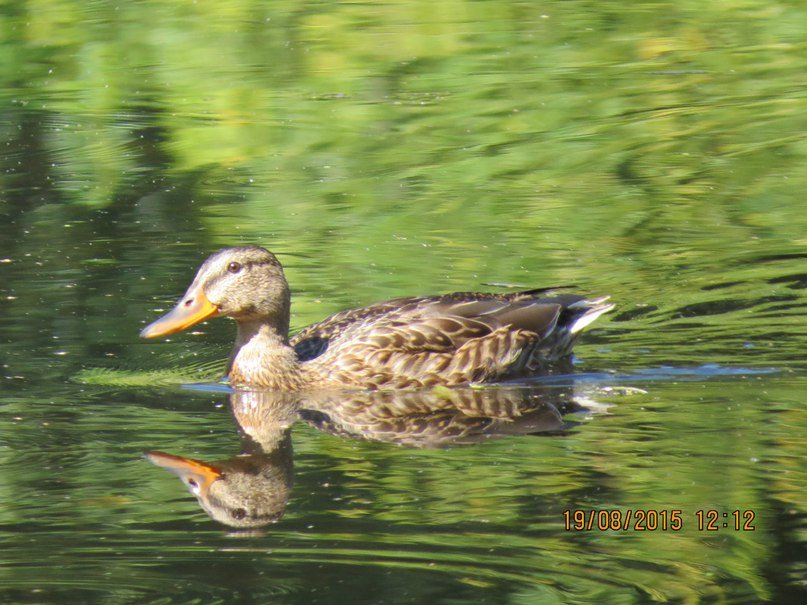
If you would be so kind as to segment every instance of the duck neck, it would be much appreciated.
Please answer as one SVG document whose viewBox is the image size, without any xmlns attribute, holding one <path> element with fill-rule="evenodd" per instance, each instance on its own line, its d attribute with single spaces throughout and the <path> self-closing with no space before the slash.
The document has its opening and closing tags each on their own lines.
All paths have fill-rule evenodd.
<svg viewBox="0 0 807 605">
<path fill-rule="evenodd" d="M 237 323 L 238 328 L 235 346 L 231 355 L 228 370 L 228 376 L 232 385 L 240 385 L 264 387 L 282 390 L 299 389 L 303 381 L 299 360 L 294 349 L 288 344 L 288 326 L 267 320 L 244 320 Z"/>
</svg>

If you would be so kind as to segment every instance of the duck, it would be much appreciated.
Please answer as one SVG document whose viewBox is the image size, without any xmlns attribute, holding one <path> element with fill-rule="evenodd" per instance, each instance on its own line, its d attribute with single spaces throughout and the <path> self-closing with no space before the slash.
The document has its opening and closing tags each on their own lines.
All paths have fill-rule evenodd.
<svg viewBox="0 0 807 605">
<path fill-rule="evenodd" d="M 442 295 L 398 298 L 336 313 L 289 336 L 291 293 L 281 264 L 273 253 L 257 244 L 225 248 L 209 255 L 176 307 L 141 330 L 140 337 L 148 339 L 174 334 L 213 317 L 231 317 L 237 324 L 236 340 L 226 370 L 231 387 L 262 388 L 294 392 L 325 389 L 400 389 L 492 383 L 545 373 L 555 364 L 568 360 L 580 331 L 612 308 L 607 296 L 591 300 L 577 294 L 559 294 L 548 288 L 502 293 L 456 292 Z"/>
</svg>

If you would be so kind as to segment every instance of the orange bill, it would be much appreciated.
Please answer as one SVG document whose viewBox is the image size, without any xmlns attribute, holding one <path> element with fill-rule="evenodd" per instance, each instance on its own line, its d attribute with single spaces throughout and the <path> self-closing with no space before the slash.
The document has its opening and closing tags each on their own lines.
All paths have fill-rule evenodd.
<svg viewBox="0 0 807 605">
<path fill-rule="evenodd" d="M 150 462 L 175 474 L 186 484 L 194 495 L 205 497 L 212 483 L 221 477 L 222 472 L 219 467 L 196 460 L 156 451 L 150 451 L 144 455 Z"/>
<path fill-rule="evenodd" d="M 151 338 L 173 334 L 205 320 L 217 314 L 219 310 L 217 306 L 210 302 L 200 289 L 195 291 L 189 291 L 177 305 L 170 311 L 143 329 L 140 334 L 141 338 Z"/>
</svg>

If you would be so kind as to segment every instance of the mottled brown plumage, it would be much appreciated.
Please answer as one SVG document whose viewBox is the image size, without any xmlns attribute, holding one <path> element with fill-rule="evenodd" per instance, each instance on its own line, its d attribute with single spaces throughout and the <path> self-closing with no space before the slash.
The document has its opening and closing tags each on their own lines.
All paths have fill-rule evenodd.
<svg viewBox="0 0 807 605">
<path fill-rule="evenodd" d="M 228 315 L 237 321 L 238 332 L 228 371 L 230 383 L 295 391 L 325 388 L 410 388 L 498 381 L 537 373 L 568 357 L 577 334 L 595 318 L 613 308 L 602 299 L 590 301 L 576 295 L 541 297 L 541 290 L 501 294 L 467 292 L 420 298 L 401 298 L 342 312 L 308 327 L 289 340 L 290 293 L 280 262 L 271 253 L 257 245 L 223 249 L 207 259 L 177 307 L 142 331 L 144 338 L 173 333 L 215 315 Z"/>
</svg>

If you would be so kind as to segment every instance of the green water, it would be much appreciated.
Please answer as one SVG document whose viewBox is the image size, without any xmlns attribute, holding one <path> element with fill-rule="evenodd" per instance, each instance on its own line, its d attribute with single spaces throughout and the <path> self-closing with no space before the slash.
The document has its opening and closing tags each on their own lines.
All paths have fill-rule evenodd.
<svg viewBox="0 0 807 605">
<path fill-rule="evenodd" d="M 754 0 L 636 3 L 561 1 L 105 3 L 44 0 L 4 3 L 0 13 L 0 321 L 0 603 L 798 603 L 807 597 L 806 306 L 807 278 L 807 51 L 803 3 Z M 229 393 L 214 384 L 229 351 L 234 326 L 219 319 L 162 342 L 139 342 L 138 331 L 176 301 L 205 257 L 221 246 L 258 242 L 279 254 L 293 291 L 293 329 L 340 310 L 396 296 L 517 286 L 571 285 L 593 296 L 609 294 L 618 307 L 587 330 L 577 347 L 576 375 L 537 382 L 523 399 L 551 406 L 531 434 L 496 434 L 467 445 L 411 439 L 333 402 L 309 402 L 257 450 L 240 436 Z M 212 520 L 178 479 L 142 458 L 153 449 L 209 462 L 246 458 L 277 467 L 280 519 L 260 529 L 240 531 Z M 681 511 L 679 530 L 566 530 L 564 511 Z M 698 511 L 722 512 L 715 531 L 699 528 Z M 753 528 L 733 528 L 734 511 L 753 511 Z M 494 401 L 513 391 L 493 389 Z"/>
</svg>

